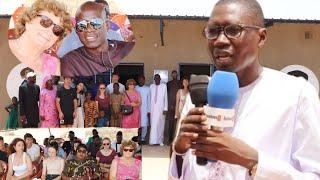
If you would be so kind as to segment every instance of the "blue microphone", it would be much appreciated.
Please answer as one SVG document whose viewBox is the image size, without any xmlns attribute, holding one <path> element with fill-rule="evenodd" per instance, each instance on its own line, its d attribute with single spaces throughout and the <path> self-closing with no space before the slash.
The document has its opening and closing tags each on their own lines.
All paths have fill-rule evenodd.
<svg viewBox="0 0 320 180">
<path fill-rule="evenodd" d="M 207 117 L 207 122 L 210 129 L 222 132 L 225 127 L 234 127 L 234 117 L 235 113 L 233 109 L 238 98 L 239 90 L 239 84 L 238 79 L 235 73 L 228 72 L 222 71 L 216 71 L 212 76 L 208 84 L 207 91 L 207 98 L 208 104 L 204 108 L 205 114 Z M 217 161 L 211 160 L 207 160 L 213 163 Z"/>
<path fill-rule="evenodd" d="M 208 125 L 214 130 L 223 131 L 223 128 L 228 127 L 234 127 L 234 117 L 235 113 L 233 109 L 238 98 L 239 92 L 239 84 L 237 76 L 235 73 L 222 71 L 216 71 L 213 75 L 208 84 L 207 93 L 207 98 L 208 104 L 205 108 L 205 113 L 207 116 L 208 121 Z"/>
</svg>

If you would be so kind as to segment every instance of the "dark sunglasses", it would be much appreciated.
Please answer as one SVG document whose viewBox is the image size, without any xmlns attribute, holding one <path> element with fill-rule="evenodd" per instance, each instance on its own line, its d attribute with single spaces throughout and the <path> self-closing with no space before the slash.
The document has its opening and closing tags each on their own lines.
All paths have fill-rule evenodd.
<svg viewBox="0 0 320 180">
<path fill-rule="evenodd" d="M 128 152 L 126 151 L 132 152 L 135 150 L 133 149 L 123 149 L 124 152 Z"/>
<path fill-rule="evenodd" d="M 110 145 L 110 143 L 105 143 L 102 145 Z"/>
<path fill-rule="evenodd" d="M 36 16 L 41 18 L 40 20 L 40 24 L 42 27 L 47 28 L 52 27 L 50 26 L 54 25 L 52 31 L 55 36 L 60 36 L 64 34 L 64 28 L 54 23 L 51 19 L 46 16 L 42 15 L 38 15 Z"/>
<path fill-rule="evenodd" d="M 86 153 L 88 151 L 86 150 L 77 150 L 78 153 Z"/>
<path fill-rule="evenodd" d="M 87 30 L 89 28 L 89 24 L 94 30 L 97 30 L 101 28 L 104 23 L 104 20 L 100 18 L 92 18 L 94 19 L 86 20 L 82 20 L 77 22 L 76 25 L 76 29 L 78 32 L 82 32 Z"/>
</svg>

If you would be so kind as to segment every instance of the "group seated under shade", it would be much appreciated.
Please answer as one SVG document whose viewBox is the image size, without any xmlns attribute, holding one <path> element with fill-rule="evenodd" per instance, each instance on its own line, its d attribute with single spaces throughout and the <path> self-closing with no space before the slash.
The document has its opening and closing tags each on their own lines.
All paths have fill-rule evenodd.
<svg viewBox="0 0 320 180">
<path fill-rule="evenodd" d="M 78 138 L 71 138 L 70 141 L 64 141 L 59 138 L 56 139 L 52 136 L 45 138 L 44 146 L 32 142 L 32 146 L 27 145 L 26 140 L 19 138 L 15 138 L 10 145 L 7 155 L 9 153 L 8 162 L 0 161 L 0 179 L 30 178 L 32 179 L 37 178 L 52 180 L 57 178 L 60 179 L 80 178 L 101 179 L 118 179 L 118 176 L 122 176 L 124 175 L 132 177 L 132 179 L 141 179 L 141 156 L 137 151 L 138 144 L 132 140 L 127 141 L 121 140 L 121 151 L 118 155 L 112 147 L 112 141 L 108 138 L 101 139 L 97 134 L 87 145 L 82 143 Z M 29 147 L 33 147 L 35 146 L 39 147 L 39 155 L 32 161 L 34 154 L 30 154 L 27 152 L 32 152 Z M 124 162 L 130 166 L 126 166 L 126 170 L 122 170 L 120 165 Z M 63 149 L 70 143 L 72 149 L 67 153 L 67 149 Z M 116 162 L 120 164 L 117 167 L 110 171 L 110 169 Z M 116 178 L 111 178 L 109 174 L 115 172 Z M 28 132 L 25 136 L 29 137 Z M 59 153 L 60 149 L 63 153 Z"/>
</svg>

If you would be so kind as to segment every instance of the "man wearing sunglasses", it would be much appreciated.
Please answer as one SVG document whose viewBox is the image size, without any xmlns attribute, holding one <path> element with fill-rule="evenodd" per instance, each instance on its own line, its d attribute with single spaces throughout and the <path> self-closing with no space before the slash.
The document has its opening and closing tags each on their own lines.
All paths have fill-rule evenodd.
<svg viewBox="0 0 320 180">
<path fill-rule="evenodd" d="M 79 7 L 76 13 L 76 25 L 75 29 L 78 36 L 83 46 L 71 51 L 62 57 L 61 64 L 61 72 L 62 76 L 69 76 L 73 77 L 78 76 L 90 76 L 98 74 L 106 71 L 115 66 L 123 58 L 130 52 L 134 45 L 134 42 L 107 41 L 106 34 L 109 29 L 109 23 L 107 13 L 106 14 L 107 9 L 105 6 L 95 2 L 87 1 Z"/>
<path fill-rule="evenodd" d="M 224 132 L 220 132 L 209 129 L 206 124 L 207 119 L 202 108 L 187 108 L 193 105 L 188 97 L 180 121 L 179 132 L 173 144 L 173 154 L 170 167 L 170 176 L 174 178 L 187 179 L 226 179 L 230 180 L 253 179 L 320 179 L 320 144 L 314 142 L 320 142 L 320 104 L 318 95 L 312 85 L 305 81 L 268 68 L 262 67 L 259 62 L 259 54 L 266 40 L 267 36 L 262 9 L 256 0 L 219 0 L 213 9 L 205 30 L 209 55 L 218 70 L 233 72 L 237 74 L 240 86 L 239 98 L 236 103 L 235 110 L 235 126 L 231 128 L 226 128 Z M 195 157 L 203 157 L 209 160 L 206 165 L 198 165 Z M 182 156 L 182 165 L 175 160 Z"/>
</svg>

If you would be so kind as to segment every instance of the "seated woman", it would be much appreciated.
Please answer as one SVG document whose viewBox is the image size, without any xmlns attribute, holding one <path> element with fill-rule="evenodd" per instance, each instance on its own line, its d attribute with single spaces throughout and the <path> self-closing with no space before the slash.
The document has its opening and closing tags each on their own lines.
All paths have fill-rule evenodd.
<svg viewBox="0 0 320 180">
<path fill-rule="evenodd" d="M 15 138 L 10 145 L 9 150 L 12 154 L 9 156 L 8 163 L 8 168 L 7 179 L 9 180 L 13 180 L 29 178 L 32 174 L 32 163 L 30 157 L 27 155 L 26 150 L 26 146 L 24 140 L 20 138 Z"/>
<path fill-rule="evenodd" d="M 98 165 L 96 160 L 88 158 L 86 145 L 82 144 L 79 144 L 76 151 L 76 159 L 72 160 L 68 160 L 65 165 L 64 169 L 62 173 L 62 179 L 64 180 L 77 179 L 100 179 L 100 168 Z"/>
<path fill-rule="evenodd" d="M 48 155 L 49 157 L 48 150 L 50 146 L 58 147 L 57 154 L 57 156 L 63 159 L 66 159 L 66 154 L 63 149 L 63 148 L 59 146 L 57 142 L 55 140 L 51 140 L 49 144 L 49 146 L 44 149 L 44 157 L 48 157 Z"/>
<path fill-rule="evenodd" d="M 61 158 L 57 156 L 58 152 L 58 144 L 56 143 L 51 143 L 48 148 L 48 158 L 46 158 L 43 162 L 43 166 L 41 179 L 44 180 L 53 180 L 60 179 L 64 166 L 64 160 Z"/>
<path fill-rule="evenodd" d="M 108 178 L 111 164 L 116 155 L 116 151 L 111 148 L 111 141 L 109 138 L 105 138 L 104 137 L 103 142 L 101 149 L 98 152 L 96 156 L 97 161 L 98 160 L 101 170 L 102 174 L 102 178 Z"/>
<path fill-rule="evenodd" d="M 110 172 L 110 180 L 127 180 L 125 179 L 136 180 L 141 179 L 141 160 L 134 158 L 134 154 L 136 150 L 136 143 L 130 140 L 131 141 L 124 141 L 121 145 L 121 151 L 122 157 L 115 157 L 115 158 L 112 162 Z"/>
</svg>

